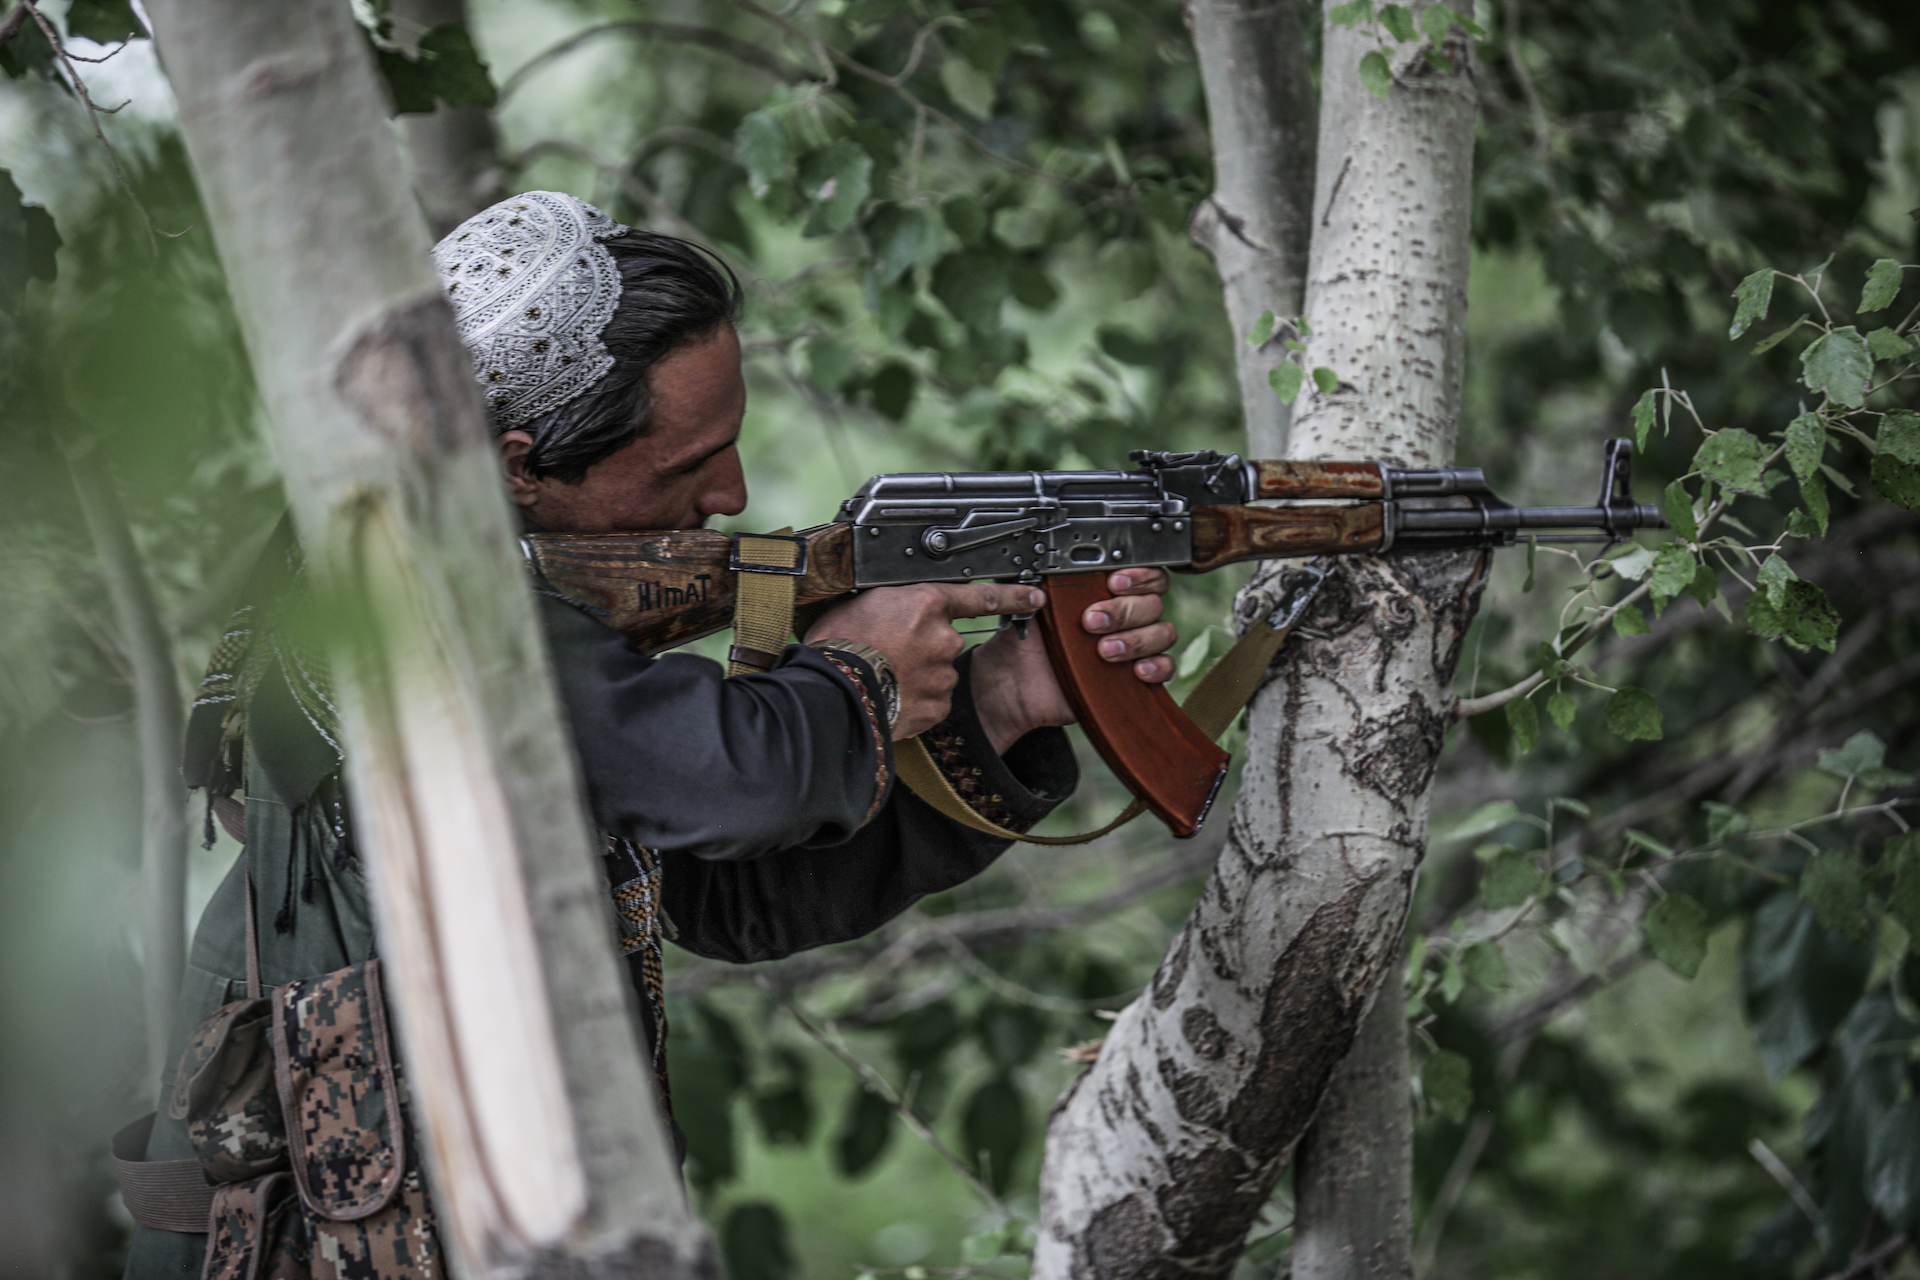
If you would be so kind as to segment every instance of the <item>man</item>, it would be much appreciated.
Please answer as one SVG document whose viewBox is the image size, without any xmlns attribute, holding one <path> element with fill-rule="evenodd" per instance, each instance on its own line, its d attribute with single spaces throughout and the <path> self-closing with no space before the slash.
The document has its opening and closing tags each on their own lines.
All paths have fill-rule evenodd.
<svg viewBox="0 0 1920 1280">
<path fill-rule="evenodd" d="M 709 957 L 748 963 L 863 935 L 922 898 L 979 874 L 1007 847 L 892 787 L 891 741 L 920 733 L 967 803 L 1003 826 L 1029 827 L 1071 792 L 1077 775 L 1060 726 L 1072 720 L 1039 641 L 1004 632 L 965 656 L 954 619 L 1032 610 L 1042 598 L 1034 587 L 982 584 L 871 589 L 827 610 L 763 673 L 728 680 L 714 663 L 684 654 L 647 659 L 583 606 L 534 581 L 593 816 L 608 838 L 607 869 L 655 1068 L 665 1097 L 662 937 Z M 730 271 L 692 244 L 623 228 L 569 195 L 532 191 L 485 210 L 447 236 L 434 255 L 496 428 L 508 492 L 531 529 L 578 533 L 695 528 L 747 505 L 737 443 L 746 401 L 736 330 L 741 291 Z M 187 776 L 247 849 L 206 909 L 189 958 L 177 1044 L 206 1045 L 210 1015 L 285 984 L 362 973 L 376 952 L 346 801 L 325 667 L 300 647 L 301 578 L 297 550 L 284 538 L 273 548 L 211 664 L 189 727 Z M 249 1219 L 236 1208 L 213 1233 L 214 1262 L 259 1255 L 268 1236 L 283 1273 L 329 1274 L 325 1259 L 355 1257 L 354 1275 L 428 1277 L 439 1266 L 414 1142 L 403 1126 L 404 1179 L 396 1162 L 378 1212 L 335 1222 L 263 1174 Z M 1107 657 L 1152 682 L 1170 677 L 1173 629 L 1160 618 L 1166 575 L 1136 568 L 1113 575 L 1114 596 L 1083 617 Z M 207 1119 L 201 1079 L 242 1077 L 241 1062 L 191 1075 L 138 1154 L 151 1162 L 200 1160 L 215 1180 L 237 1187 L 232 1133 L 255 1123 L 247 1106 Z M 137 1229 L 127 1274 L 139 1280 L 198 1275 L 209 1239 L 159 1215 Z M 354 1151 L 355 1177 L 381 1162 Z"/>
</svg>

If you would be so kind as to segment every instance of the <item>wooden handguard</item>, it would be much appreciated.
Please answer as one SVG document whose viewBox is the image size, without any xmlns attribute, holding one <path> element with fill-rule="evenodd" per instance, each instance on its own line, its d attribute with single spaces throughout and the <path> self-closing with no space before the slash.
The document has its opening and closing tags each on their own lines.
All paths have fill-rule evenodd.
<svg viewBox="0 0 1920 1280">
<path fill-rule="evenodd" d="M 1256 497 L 1262 499 L 1382 499 L 1386 491 L 1380 464 L 1372 462 L 1308 462 L 1260 460 L 1250 463 L 1255 472 Z"/>
<path fill-rule="evenodd" d="M 1386 504 L 1372 503 L 1355 505 L 1275 509 L 1245 506 L 1196 507 L 1193 511 L 1193 554 L 1187 572 L 1205 572 L 1225 564 L 1252 559 L 1286 558 L 1379 550 L 1385 539 Z"/>
<path fill-rule="evenodd" d="M 1177 837 L 1191 836 L 1199 829 L 1226 775 L 1229 758 L 1175 703 L 1163 685 L 1146 685 L 1133 673 L 1131 663 L 1110 663 L 1098 655 L 1099 637 L 1085 631 L 1080 620 L 1088 606 L 1111 598 L 1107 570 L 1049 576 L 1045 583 L 1047 602 L 1039 615 L 1054 674 L 1090 741 L 1114 773 Z"/>
</svg>

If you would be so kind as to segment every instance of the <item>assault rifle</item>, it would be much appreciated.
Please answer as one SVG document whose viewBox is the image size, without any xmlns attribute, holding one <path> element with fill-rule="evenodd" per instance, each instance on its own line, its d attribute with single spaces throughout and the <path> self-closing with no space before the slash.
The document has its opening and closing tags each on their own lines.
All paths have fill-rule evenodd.
<svg viewBox="0 0 1920 1280">
<path fill-rule="evenodd" d="M 746 574 L 779 575 L 793 582 L 793 604 L 803 609 L 862 588 L 913 583 L 1006 580 L 1045 584 L 1048 600 L 1039 615 L 1053 668 L 1090 741 L 1138 799 L 1181 837 L 1197 831 L 1226 772 L 1228 756 L 1213 743 L 1240 704 L 1204 732 L 1160 686 L 1139 682 L 1128 665 L 1104 662 L 1077 620 L 1088 606 L 1111 595 L 1104 581 L 1112 570 L 1138 565 L 1196 573 L 1251 559 L 1509 546 L 1520 540 L 1618 542 L 1637 530 L 1668 527 L 1657 508 L 1632 499 L 1632 442 L 1615 438 L 1605 444 L 1599 499 L 1592 507 L 1519 508 L 1496 497 L 1479 468 L 1399 469 L 1376 462 L 1250 461 L 1208 450 L 1184 453 L 1134 451 L 1135 470 L 895 474 L 875 476 L 842 504 L 837 521 L 788 535 L 730 535 L 706 530 L 588 535 L 534 534 L 524 539 L 528 557 L 555 589 L 588 607 L 650 654 L 723 630 L 734 621 L 738 585 Z M 1307 602 L 1298 592 L 1265 623 L 1281 639 Z"/>
</svg>

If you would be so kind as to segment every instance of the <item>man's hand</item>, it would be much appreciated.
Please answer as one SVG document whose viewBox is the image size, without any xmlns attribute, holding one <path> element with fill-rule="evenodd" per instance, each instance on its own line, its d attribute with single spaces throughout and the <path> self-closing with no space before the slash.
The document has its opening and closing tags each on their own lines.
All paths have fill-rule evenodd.
<svg viewBox="0 0 1920 1280">
<path fill-rule="evenodd" d="M 1026 733 L 1042 726 L 1071 724 L 1076 718 L 1053 674 L 1042 637 L 1032 627 L 1023 641 L 1010 630 L 996 635 L 973 655 L 972 688 L 975 704 L 995 752 L 1003 752 Z M 1166 654 L 1177 638 L 1173 624 L 1162 619 L 1162 597 L 1170 587 L 1169 575 L 1160 568 L 1131 568 L 1112 573 L 1107 582 L 1115 597 L 1088 607 L 1079 621 L 1087 632 L 1100 636 L 1100 657 L 1111 663 L 1132 663 L 1135 676 L 1148 683 L 1165 683 L 1174 673 L 1174 661 Z"/>
<path fill-rule="evenodd" d="M 1023 585 L 981 584 L 922 584 L 868 589 L 821 614 L 804 639 L 844 638 L 877 648 L 895 669 L 901 708 L 892 733 L 896 741 L 919 734 L 947 717 L 957 676 L 953 665 L 966 644 L 952 624 L 956 619 L 1027 612 L 1044 604 L 1043 592 Z M 1043 673 L 1047 669 L 1044 650 L 1039 657 Z"/>
</svg>

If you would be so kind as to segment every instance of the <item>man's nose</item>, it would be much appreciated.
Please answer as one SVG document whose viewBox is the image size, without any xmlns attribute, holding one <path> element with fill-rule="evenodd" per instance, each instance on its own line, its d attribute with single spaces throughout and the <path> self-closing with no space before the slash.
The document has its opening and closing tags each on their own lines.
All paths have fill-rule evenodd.
<svg viewBox="0 0 1920 1280">
<path fill-rule="evenodd" d="M 716 474 L 713 483 L 698 503 L 702 517 L 738 515 L 746 508 L 748 498 L 743 471 L 737 450 L 730 450 Z"/>
</svg>

